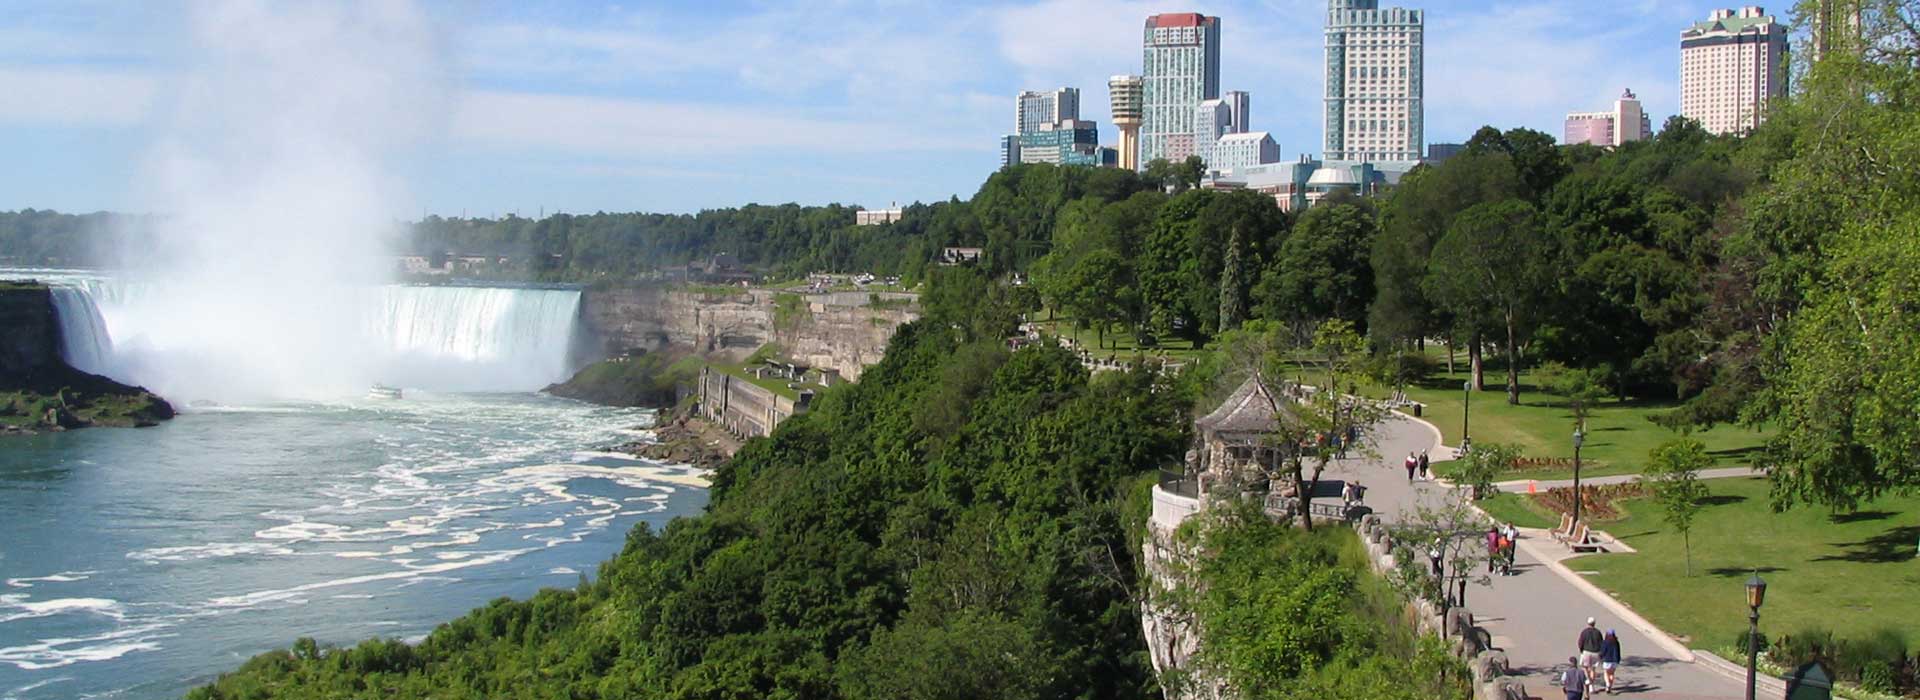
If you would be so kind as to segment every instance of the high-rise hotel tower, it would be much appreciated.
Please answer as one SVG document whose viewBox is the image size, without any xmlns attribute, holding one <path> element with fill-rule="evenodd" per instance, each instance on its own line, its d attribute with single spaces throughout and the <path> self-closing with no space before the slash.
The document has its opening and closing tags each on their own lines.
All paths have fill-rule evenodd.
<svg viewBox="0 0 1920 700">
<path fill-rule="evenodd" d="M 1140 168 L 1138 138 L 1143 112 L 1142 77 L 1133 75 L 1115 75 L 1109 79 L 1111 117 L 1118 131 L 1117 166 L 1124 169 L 1136 170 Z"/>
<path fill-rule="evenodd" d="M 1202 101 L 1219 98 L 1220 19 L 1196 13 L 1155 14 L 1146 19 L 1143 38 L 1142 123 L 1137 166 L 1142 167 L 1156 159 L 1181 159 L 1196 153 L 1193 141 L 1195 111 Z"/>
<path fill-rule="evenodd" d="M 1681 115 L 1698 121 L 1704 129 L 1714 134 L 1741 133 L 1755 129 L 1763 122 L 1772 99 L 1786 94 L 1785 63 L 1788 28 L 1756 5 L 1740 8 L 1714 10 L 1706 22 L 1697 23 L 1681 33 Z"/>
<path fill-rule="evenodd" d="M 1398 8 L 1379 9 L 1378 0 L 1330 0 L 1326 28 L 1325 157 L 1330 161 L 1420 161 L 1424 148 L 1423 11 Z"/>
</svg>

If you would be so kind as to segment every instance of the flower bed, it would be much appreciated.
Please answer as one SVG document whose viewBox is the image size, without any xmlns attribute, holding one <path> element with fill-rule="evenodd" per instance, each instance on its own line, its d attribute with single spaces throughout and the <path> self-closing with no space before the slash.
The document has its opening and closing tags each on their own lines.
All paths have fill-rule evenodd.
<svg viewBox="0 0 1920 700">
<path fill-rule="evenodd" d="M 1649 492 L 1644 484 L 1636 481 L 1618 484 L 1581 486 L 1582 519 L 1590 521 L 1601 521 L 1617 519 L 1624 515 L 1616 501 L 1647 496 Z M 1573 511 L 1573 491 L 1571 487 L 1559 487 L 1530 495 L 1534 502 L 1556 513 L 1569 514 Z"/>
</svg>

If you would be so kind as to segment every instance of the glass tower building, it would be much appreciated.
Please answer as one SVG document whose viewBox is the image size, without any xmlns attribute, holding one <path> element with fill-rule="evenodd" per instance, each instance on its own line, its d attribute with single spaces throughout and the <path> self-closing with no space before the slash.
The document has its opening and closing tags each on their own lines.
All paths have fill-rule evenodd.
<svg viewBox="0 0 1920 700">
<path fill-rule="evenodd" d="M 1379 9 L 1378 0 L 1330 0 L 1326 28 L 1325 158 L 1336 161 L 1420 161 L 1424 147 L 1423 11 L 1398 8 Z"/>
<path fill-rule="evenodd" d="M 1142 119 L 1137 164 L 1143 168 L 1153 160 L 1193 154 L 1196 108 L 1204 101 L 1219 98 L 1220 19 L 1196 13 L 1173 13 L 1149 16 L 1145 23 L 1143 41 Z"/>
</svg>

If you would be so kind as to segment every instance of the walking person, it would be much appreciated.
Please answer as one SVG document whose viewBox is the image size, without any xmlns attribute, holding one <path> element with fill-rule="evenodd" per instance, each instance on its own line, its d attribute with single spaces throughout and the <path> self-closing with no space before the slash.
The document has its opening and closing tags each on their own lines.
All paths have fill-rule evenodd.
<svg viewBox="0 0 1920 700">
<path fill-rule="evenodd" d="M 1518 530 L 1514 524 L 1508 522 L 1503 531 L 1504 545 L 1503 549 L 1504 563 L 1504 573 L 1509 576 L 1513 575 L 1513 569 L 1517 560 L 1517 552 Z"/>
<path fill-rule="evenodd" d="M 1418 461 L 1418 471 L 1422 480 L 1430 480 L 1429 471 L 1429 459 L 1427 451 L 1423 451 L 1419 454 Z"/>
<path fill-rule="evenodd" d="M 1564 692 L 1567 700 L 1583 700 L 1586 695 L 1586 689 L 1590 679 L 1578 664 L 1578 659 L 1574 657 L 1568 657 L 1569 666 L 1560 676 L 1560 685 Z"/>
<path fill-rule="evenodd" d="M 1592 617 L 1588 617 L 1586 626 L 1579 634 L 1577 644 L 1579 652 L 1579 662 L 1580 666 L 1590 678 L 1597 673 L 1600 660 L 1600 653 L 1604 645 L 1604 635 L 1596 628 L 1596 620 Z"/>
<path fill-rule="evenodd" d="M 1405 468 L 1407 473 L 1408 483 L 1413 483 L 1416 471 L 1418 465 L 1418 461 L 1415 453 L 1410 451 L 1405 461 Z"/>
<path fill-rule="evenodd" d="M 1503 553 L 1502 546 L 1503 537 L 1499 525 L 1495 524 L 1490 524 L 1485 536 L 1487 551 L 1487 573 L 1491 574 L 1495 571 L 1496 565 L 1502 558 Z"/>
<path fill-rule="evenodd" d="M 1606 632 L 1603 642 L 1600 657 L 1604 680 L 1605 693 L 1613 694 L 1616 678 L 1616 672 L 1622 658 L 1621 643 L 1614 629 L 1610 629 Z"/>
</svg>

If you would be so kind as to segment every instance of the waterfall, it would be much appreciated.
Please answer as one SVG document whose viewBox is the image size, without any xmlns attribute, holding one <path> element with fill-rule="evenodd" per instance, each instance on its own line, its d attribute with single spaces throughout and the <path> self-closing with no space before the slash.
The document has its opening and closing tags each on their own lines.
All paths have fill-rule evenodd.
<svg viewBox="0 0 1920 700">
<path fill-rule="evenodd" d="M 392 383 L 410 382 L 464 389 L 534 389 L 565 378 L 581 299 L 580 291 L 483 287 L 437 287 L 393 286 L 381 288 L 368 332 L 391 358 L 399 376 L 380 380 Z"/>
<path fill-rule="evenodd" d="M 61 355 L 69 365 L 86 372 L 104 375 L 108 373 L 108 366 L 113 354 L 112 341 L 103 317 L 87 288 L 55 284 L 49 287 L 61 331 Z"/>
<path fill-rule="evenodd" d="M 266 298 L 226 292 L 216 287 L 183 287 L 163 282 L 79 277 L 53 285 L 67 362 L 80 369 L 147 386 L 177 400 L 360 395 L 373 383 L 442 391 L 532 391 L 567 377 L 582 296 L 579 290 L 484 287 L 383 286 L 293 290 Z"/>
</svg>

